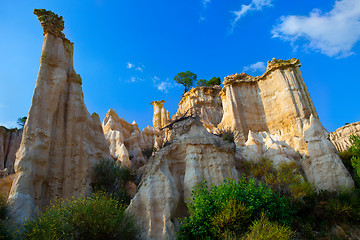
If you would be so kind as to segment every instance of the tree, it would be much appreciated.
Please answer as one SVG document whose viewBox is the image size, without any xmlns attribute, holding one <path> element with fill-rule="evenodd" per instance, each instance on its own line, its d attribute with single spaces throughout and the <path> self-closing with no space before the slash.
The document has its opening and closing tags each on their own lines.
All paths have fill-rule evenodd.
<svg viewBox="0 0 360 240">
<path fill-rule="evenodd" d="M 199 87 L 206 86 L 206 82 L 208 82 L 204 79 L 199 79 L 197 82 L 197 87 Z"/>
<path fill-rule="evenodd" d="M 206 85 L 209 86 L 220 85 L 220 81 L 221 83 L 220 78 L 221 77 L 214 77 L 212 78 L 206 82 Z"/>
<path fill-rule="evenodd" d="M 21 128 L 23 128 L 27 119 L 27 118 L 25 115 L 24 117 L 18 118 L 17 123 L 17 124 L 21 126 Z"/>
<path fill-rule="evenodd" d="M 194 82 L 196 81 L 197 75 L 189 71 L 185 71 L 187 72 L 181 72 L 177 74 L 174 78 L 175 81 L 179 84 L 183 85 L 185 87 L 184 92 L 184 94 L 189 90 L 192 85 L 193 87 Z"/>
</svg>

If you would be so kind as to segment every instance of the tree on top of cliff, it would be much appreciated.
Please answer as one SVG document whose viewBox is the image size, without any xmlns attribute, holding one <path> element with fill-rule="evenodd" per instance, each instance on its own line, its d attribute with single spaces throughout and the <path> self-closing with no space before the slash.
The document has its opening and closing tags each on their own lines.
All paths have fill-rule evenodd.
<svg viewBox="0 0 360 240">
<path fill-rule="evenodd" d="M 209 86 L 220 85 L 220 77 L 214 77 L 212 78 L 206 82 L 206 86 Z"/>
<path fill-rule="evenodd" d="M 21 126 L 21 128 L 23 128 L 27 119 L 27 118 L 25 115 L 24 117 L 18 118 L 17 123 L 17 124 Z"/>
<path fill-rule="evenodd" d="M 184 92 L 184 94 L 191 88 L 196 80 L 197 76 L 197 75 L 189 71 L 185 71 L 187 72 L 181 72 L 177 74 L 174 78 L 175 81 L 179 84 L 183 85 L 185 87 Z"/>
</svg>

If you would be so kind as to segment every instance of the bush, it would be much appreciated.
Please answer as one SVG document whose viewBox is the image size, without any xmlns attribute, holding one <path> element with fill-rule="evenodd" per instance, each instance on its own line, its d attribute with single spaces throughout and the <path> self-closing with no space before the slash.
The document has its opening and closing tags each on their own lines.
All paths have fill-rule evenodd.
<svg viewBox="0 0 360 240">
<path fill-rule="evenodd" d="M 78 239 L 102 239 L 106 240 L 115 239 L 138 239 L 138 228 L 136 227 L 134 217 L 124 212 L 125 207 L 117 201 L 104 193 L 97 193 L 90 197 L 86 198 L 84 197 L 52 205 L 35 218 L 25 221 L 24 228 L 22 235 L 24 239 Z"/>
<path fill-rule="evenodd" d="M 281 225 L 277 223 L 270 222 L 266 215 L 262 214 L 260 218 L 260 219 L 254 221 L 252 225 L 250 227 L 250 232 L 246 234 L 246 236 L 242 239 L 247 240 L 290 240 L 294 232 L 292 231 L 290 227 Z"/>
<path fill-rule="evenodd" d="M 13 225 L 15 225 L 10 223 L 7 217 L 7 208 L 6 201 L 5 197 L 0 195 L 0 239 L 3 240 L 12 239 L 12 234 L 10 233 L 14 232 L 11 230 L 11 226 Z"/>
<path fill-rule="evenodd" d="M 193 189 L 192 194 L 192 203 L 187 204 L 189 210 L 190 216 L 185 218 L 181 223 L 178 232 L 178 239 L 202 239 L 206 238 L 215 239 L 220 239 L 234 235 L 239 236 L 243 235 L 251 222 L 259 217 L 262 212 L 271 220 L 276 221 L 289 226 L 292 222 L 292 211 L 290 206 L 290 202 L 286 197 L 281 197 L 275 193 L 266 185 L 261 183 L 257 183 L 254 179 L 243 177 L 238 182 L 229 179 L 223 180 L 219 186 L 213 185 L 209 191 L 205 181 Z"/>
<path fill-rule="evenodd" d="M 94 192 L 103 191 L 111 195 L 118 200 L 128 205 L 131 199 L 126 192 L 125 186 L 128 181 L 135 181 L 135 175 L 133 171 L 129 168 L 125 167 L 125 168 L 120 167 L 114 160 L 110 159 L 104 159 L 99 162 L 96 166 L 94 170 L 95 173 L 93 186 Z"/>
<path fill-rule="evenodd" d="M 357 184 L 360 185 L 360 136 L 358 135 L 353 135 L 355 134 L 351 135 L 349 139 L 352 144 L 352 146 L 348 150 L 354 154 L 351 159 L 351 163 L 354 169 L 354 172 L 356 175 L 355 181 L 357 181 Z"/>
<path fill-rule="evenodd" d="M 228 129 L 224 129 L 220 130 L 220 132 L 219 136 L 222 137 L 223 140 L 231 143 L 234 143 L 236 136 L 236 135 L 230 128 Z"/>
<path fill-rule="evenodd" d="M 199 79 L 197 82 L 197 87 L 201 87 L 206 86 L 206 82 L 208 82 L 204 79 Z"/>
<path fill-rule="evenodd" d="M 206 82 L 206 86 L 209 86 L 220 85 L 221 81 L 220 82 L 220 77 L 214 77 L 212 78 Z"/>
</svg>

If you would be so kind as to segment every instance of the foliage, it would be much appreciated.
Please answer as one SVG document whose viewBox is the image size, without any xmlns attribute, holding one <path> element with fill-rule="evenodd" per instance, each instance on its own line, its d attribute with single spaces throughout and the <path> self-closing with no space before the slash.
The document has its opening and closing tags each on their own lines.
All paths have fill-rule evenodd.
<svg viewBox="0 0 360 240">
<path fill-rule="evenodd" d="M 125 188 L 125 184 L 129 181 L 135 181 L 135 175 L 131 169 L 126 167 L 123 168 L 118 165 L 114 160 L 110 159 L 104 159 L 99 162 L 96 166 L 94 170 L 95 173 L 93 187 L 95 192 L 102 191 L 108 193 L 118 200 L 126 204 L 130 203 L 131 198 L 127 194 Z"/>
<path fill-rule="evenodd" d="M 211 79 L 206 82 L 206 86 L 209 86 L 220 85 L 221 82 L 220 77 L 212 77 Z"/>
<path fill-rule="evenodd" d="M 178 239 L 202 239 L 206 238 L 215 239 L 220 239 L 224 237 L 223 233 L 228 237 L 233 235 L 240 236 L 244 234 L 251 222 L 259 217 L 262 212 L 271 220 L 276 221 L 289 226 L 292 222 L 292 212 L 289 199 L 285 197 L 282 197 L 275 193 L 265 184 L 256 182 L 255 179 L 243 177 L 237 182 L 234 180 L 226 179 L 218 186 L 213 185 L 209 190 L 205 181 L 200 185 L 195 187 L 192 192 L 192 202 L 187 204 L 190 215 L 181 222 L 178 233 Z"/>
<path fill-rule="evenodd" d="M 219 136 L 222 137 L 223 140 L 231 143 L 234 143 L 236 136 L 236 135 L 233 130 L 232 131 L 229 127 L 228 129 L 224 129 L 220 130 L 220 132 Z"/>
<path fill-rule="evenodd" d="M 197 82 L 197 87 L 207 86 L 206 85 L 206 81 L 207 83 L 206 79 L 199 79 Z"/>
<path fill-rule="evenodd" d="M 18 118 L 17 123 L 17 124 L 21 126 L 21 128 L 23 128 L 26 122 L 27 118 L 25 115 L 24 117 Z"/>
<path fill-rule="evenodd" d="M 261 216 L 257 221 L 256 219 L 250 227 L 249 226 L 250 232 L 242 239 L 247 240 L 255 240 L 253 239 L 260 240 L 290 240 L 294 232 L 293 232 L 289 226 L 287 226 L 281 225 L 275 222 L 270 222 L 268 218 L 265 214 L 261 214 Z"/>
<path fill-rule="evenodd" d="M 351 159 L 351 163 L 354 169 L 354 173 L 356 174 L 356 178 L 355 179 L 360 186 L 360 136 L 358 135 L 353 135 L 355 134 L 351 135 L 349 139 L 352 144 L 352 146 L 348 150 L 354 154 Z"/>
<path fill-rule="evenodd" d="M 194 82 L 196 81 L 197 75 L 189 71 L 185 71 L 187 72 L 181 72 L 177 74 L 174 78 L 175 81 L 179 84 L 183 85 L 185 87 L 184 92 L 184 94 L 189 90 L 192 85 L 193 87 Z"/>
<path fill-rule="evenodd" d="M 3 240 L 8 239 L 12 239 L 11 230 L 11 225 L 7 218 L 7 209 L 6 200 L 4 196 L 0 195 L 0 239 Z"/>
<path fill-rule="evenodd" d="M 26 221 L 24 225 L 24 231 L 22 234 L 24 239 L 100 239 L 108 240 L 113 239 L 138 239 L 138 229 L 135 223 L 134 217 L 125 212 L 125 207 L 116 200 L 103 193 L 97 193 L 92 196 L 87 198 L 84 197 L 51 205 L 46 211 L 40 214 L 35 218 Z"/>
<path fill-rule="evenodd" d="M 265 158 L 261 158 L 256 162 L 252 162 L 248 164 L 245 170 L 249 174 L 255 177 L 265 183 L 269 185 L 274 191 L 282 196 L 286 196 L 291 197 L 294 201 L 299 200 L 306 196 L 312 195 L 314 193 L 314 189 L 311 184 L 305 181 L 301 174 L 300 167 L 296 163 L 292 162 L 288 163 L 284 162 L 279 164 L 277 168 L 278 169 L 274 168 L 273 164 L 269 159 Z"/>
</svg>

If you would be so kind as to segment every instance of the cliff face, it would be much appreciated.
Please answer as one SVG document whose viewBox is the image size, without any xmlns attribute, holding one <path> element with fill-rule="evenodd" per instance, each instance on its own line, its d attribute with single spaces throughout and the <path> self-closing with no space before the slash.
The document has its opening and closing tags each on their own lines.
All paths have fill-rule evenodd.
<svg viewBox="0 0 360 240">
<path fill-rule="evenodd" d="M 80 77 L 75 71 L 73 65 L 73 44 L 65 38 L 62 32 L 64 23 L 61 17 L 49 11 L 35 9 L 34 13 L 38 16 L 44 31 L 45 38 L 43 45 L 39 71 L 32 101 L 27 121 L 24 127 L 21 145 L 16 155 L 15 171 L 16 177 L 13 183 L 8 201 L 13 214 L 19 221 L 32 215 L 36 208 L 40 209 L 48 204 L 54 197 L 68 198 L 88 193 L 90 189 L 91 175 L 92 168 L 98 160 L 109 157 L 108 146 L 104 137 L 99 117 L 96 113 L 90 116 L 84 103 L 84 98 L 81 85 L 82 81 Z"/>
<path fill-rule="evenodd" d="M 229 178 L 238 179 L 238 173 L 235 167 L 234 152 L 235 154 L 235 147 L 234 143 L 225 142 L 219 137 L 206 131 L 201 122 L 197 119 L 189 118 L 189 119 L 175 123 L 172 128 L 170 139 L 167 145 L 156 152 L 149 162 L 143 175 L 138 191 L 126 211 L 134 213 L 142 224 L 144 230 L 142 239 L 175 239 L 176 233 L 177 218 L 185 216 L 187 209 L 184 201 L 191 198 L 191 188 L 205 179 L 210 186 L 213 183 L 218 184 L 222 178 Z"/>
<path fill-rule="evenodd" d="M 352 134 L 355 134 L 360 135 L 360 122 L 356 122 L 354 123 L 348 124 L 342 127 L 338 128 L 335 132 L 331 132 L 330 135 L 330 139 L 331 141 L 339 152 L 347 150 L 351 145 L 351 141 L 350 143 L 349 138 Z"/>
<path fill-rule="evenodd" d="M 179 104 L 179 107 L 176 113 L 171 119 L 175 119 L 181 117 L 185 115 L 195 115 L 199 117 L 203 124 L 209 131 L 213 131 L 215 127 L 219 124 L 223 116 L 223 111 L 221 98 L 218 96 L 221 90 L 221 86 L 214 86 L 212 87 L 199 87 L 193 88 L 186 93 L 184 95 Z"/>
<path fill-rule="evenodd" d="M 303 137 L 304 126 L 309 125 L 309 118 L 312 113 L 317 119 L 317 114 L 307 90 L 299 69 L 300 63 L 298 59 L 292 59 L 285 61 L 273 59 L 274 60 L 268 63 L 267 71 L 261 77 L 252 77 L 244 73 L 232 75 L 225 78 L 224 83 L 224 87 L 220 93 L 224 110 L 224 115 L 222 120 L 218 127 L 222 128 L 235 130 L 238 134 L 237 142 L 240 147 L 247 141 L 247 137 L 249 130 L 256 132 L 267 132 L 281 136 L 282 140 L 285 141 L 296 150 L 306 154 L 307 147 Z"/>
<path fill-rule="evenodd" d="M 14 165 L 16 156 L 15 155 L 20 145 L 22 136 L 22 129 L 7 129 L 4 127 L 0 126 L 0 178 L 14 173 Z"/>
<path fill-rule="evenodd" d="M 123 161 L 128 162 L 128 158 L 130 158 L 131 165 L 138 167 L 144 165 L 147 161 L 146 157 L 142 153 L 143 150 L 151 149 L 153 147 L 154 143 L 155 130 L 150 127 L 145 128 L 141 134 L 140 130 L 138 126 L 135 122 L 131 124 L 127 122 L 122 118 L 119 118 L 115 111 L 111 108 L 107 113 L 104 119 L 102 124 L 105 137 L 108 142 L 111 156 L 116 159 L 122 163 Z M 125 163 L 123 164 L 129 165 L 129 163 Z"/>
</svg>

